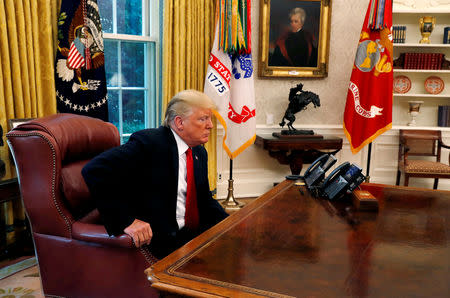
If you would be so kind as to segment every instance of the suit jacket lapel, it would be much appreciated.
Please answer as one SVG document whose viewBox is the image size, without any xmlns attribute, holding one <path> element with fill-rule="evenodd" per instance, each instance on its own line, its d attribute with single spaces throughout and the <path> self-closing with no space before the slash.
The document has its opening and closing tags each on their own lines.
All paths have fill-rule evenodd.
<svg viewBox="0 0 450 298">
<path fill-rule="evenodd" d="M 175 138 L 170 129 L 171 128 L 163 127 L 165 132 L 167 136 L 168 146 L 168 152 L 170 159 L 170 163 L 168 166 L 171 173 L 170 177 L 175 177 L 169 183 L 172 187 L 168 191 L 170 194 L 169 199 L 170 197 L 171 207 L 176 211 L 177 196 L 178 186 L 178 177 L 179 159 L 177 146 Z"/>
</svg>

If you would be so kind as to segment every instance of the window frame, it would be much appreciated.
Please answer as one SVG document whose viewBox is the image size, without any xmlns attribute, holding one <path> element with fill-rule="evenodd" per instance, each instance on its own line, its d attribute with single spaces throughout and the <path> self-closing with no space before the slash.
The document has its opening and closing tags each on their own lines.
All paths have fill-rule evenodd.
<svg viewBox="0 0 450 298">
<path fill-rule="evenodd" d="M 122 92 L 125 90 L 143 90 L 147 92 L 146 98 L 144 100 L 145 119 L 144 128 L 157 127 L 160 122 L 161 98 L 160 94 L 161 70 L 161 62 L 160 22 L 160 0 L 142 0 L 142 35 L 117 34 L 117 0 L 106 0 L 112 1 L 113 17 L 113 33 L 102 32 L 104 40 L 118 41 L 118 73 L 118 77 L 121 81 L 121 46 L 122 42 L 141 42 L 146 44 L 145 74 L 144 83 L 144 87 L 123 87 L 119 81 L 119 86 L 107 86 L 107 90 L 119 90 L 119 125 L 118 129 L 122 141 L 130 136 L 132 133 L 123 133 L 123 119 Z M 154 73 L 154 78 L 151 78 L 151 73 Z"/>
</svg>

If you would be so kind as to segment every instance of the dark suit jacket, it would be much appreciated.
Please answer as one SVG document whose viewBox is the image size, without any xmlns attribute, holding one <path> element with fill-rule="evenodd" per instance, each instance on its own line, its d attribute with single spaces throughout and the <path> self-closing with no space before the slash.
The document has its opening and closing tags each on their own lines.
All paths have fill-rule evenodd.
<svg viewBox="0 0 450 298">
<path fill-rule="evenodd" d="M 176 142 L 170 128 L 161 126 L 157 129 L 148 129 L 139 131 L 131 135 L 129 141 L 125 144 L 107 151 L 94 158 L 83 168 L 82 173 L 90 191 L 97 203 L 98 209 L 101 215 L 108 233 L 112 235 L 122 234 L 125 228 L 137 219 L 150 223 L 153 233 L 152 243 L 157 245 L 158 239 L 163 239 L 168 235 L 172 235 L 178 231 L 178 225 L 176 221 L 176 212 L 179 160 Z M 196 185 L 201 230 L 205 230 L 228 216 L 218 202 L 212 198 L 207 174 L 207 153 L 203 146 L 193 147 L 194 174 Z"/>
</svg>

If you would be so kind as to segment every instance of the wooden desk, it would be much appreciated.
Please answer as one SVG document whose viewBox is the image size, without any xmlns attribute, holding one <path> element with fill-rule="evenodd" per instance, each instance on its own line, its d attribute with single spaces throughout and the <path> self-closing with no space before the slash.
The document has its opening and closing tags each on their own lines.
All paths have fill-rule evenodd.
<svg viewBox="0 0 450 298">
<path fill-rule="evenodd" d="M 331 204 L 324 200 L 311 197 L 305 188 L 294 185 L 292 181 L 285 181 L 225 220 L 146 270 L 153 287 L 165 292 L 198 297 L 369 297 L 449 297 L 449 242 L 450 192 L 370 184 L 362 184 L 363 188 L 369 189 L 380 201 L 380 212 L 355 212 L 351 217 L 360 224 L 349 224 L 349 214 L 344 212 L 347 203 Z"/>
<path fill-rule="evenodd" d="M 256 135 L 255 145 L 269 151 L 270 156 L 277 159 L 280 164 L 289 164 L 293 175 L 299 175 L 301 171 L 303 163 L 311 163 L 320 156 L 325 153 L 336 154 L 342 147 L 342 138 L 334 137 L 327 137 L 322 139 L 316 138 L 312 138 L 310 139 L 302 137 L 296 138 L 279 138 L 268 135 Z"/>
</svg>

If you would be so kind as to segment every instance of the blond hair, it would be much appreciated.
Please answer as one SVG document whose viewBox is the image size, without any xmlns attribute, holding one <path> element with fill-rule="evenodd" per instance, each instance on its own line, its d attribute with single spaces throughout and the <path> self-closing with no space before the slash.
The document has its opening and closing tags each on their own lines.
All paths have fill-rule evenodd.
<svg viewBox="0 0 450 298">
<path fill-rule="evenodd" d="M 211 109 L 216 109 L 216 105 L 209 96 L 202 92 L 192 89 L 184 90 L 176 94 L 169 102 L 166 110 L 165 117 L 163 122 L 163 126 L 169 127 L 177 115 L 178 116 L 185 117 L 189 116 L 192 112 L 192 108 L 195 107 Z"/>
</svg>

